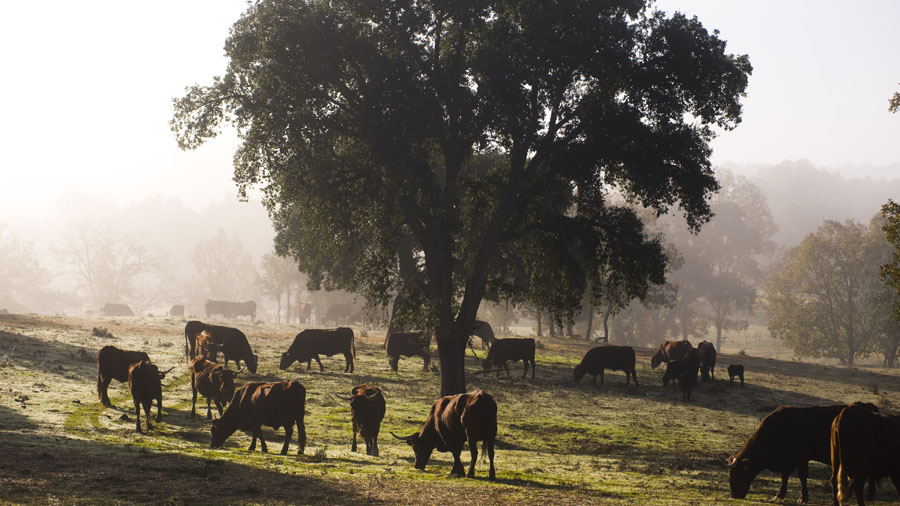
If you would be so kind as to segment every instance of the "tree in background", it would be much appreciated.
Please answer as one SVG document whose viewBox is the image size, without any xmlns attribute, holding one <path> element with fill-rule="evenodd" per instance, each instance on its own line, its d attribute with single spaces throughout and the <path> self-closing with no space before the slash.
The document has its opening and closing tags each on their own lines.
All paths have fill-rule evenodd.
<svg viewBox="0 0 900 506">
<path fill-rule="evenodd" d="M 41 306 L 44 295 L 43 287 L 49 282 L 49 273 L 40 264 L 33 244 L 23 241 L 4 224 L 0 224 L 0 309 L 7 309 L 12 312 L 34 311 Z"/>
<path fill-rule="evenodd" d="M 191 149 L 217 134 L 222 121 L 236 125 L 242 144 L 235 156 L 235 179 L 242 190 L 260 185 L 278 234 L 279 253 L 290 253 L 313 280 L 329 278 L 368 297 L 385 298 L 399 285 L 399 257 L 409 255 L 421 267 L 425 311 L 434 323 L 441 366 L 441 392 L 445 395 L 465 391 L 464 350 L 500 250 L 519 239 L 552 231 L 558 239 L 521 250 L 525 266 L 540 266 L 544 278 L 560 278 L 566 267 L 546 262 L 556 249 L 572 256 L 593 254 L 598 230 L 609 226 L 606 199 L 610 184 L 624 189 L 631 198 L 661 213 L 676 205 L 686 212 L 688 225 L 697 229 L 710 215 L 707 198 L 718 188 L 708 160 L 715 126 L 730 130 L 740 121 L 741 103 L 751 68 L 747 57 L 725 54 L 725 42 L 694 20 L 679 14 L 669 17 L 641 1 L 601 2 L 586 0 L 559 3 L 486 0 L 476 2 L 318 1 L 265 0 L 253 3 L 233 27 L 225 46 L 230 61 L 225 75 L 208 86 L 193 86 L 175 104 L 173 126 L 181 148 Z M 479 166 L 478 157 L 487 152 L 498 154 L 502 162 Z M 579 303 L 584 286 L 572 298 Z"/>
<path fill-rule="evenodd" d="M 285 318 L 287 323 L 291 323 L 293 314 L 291 296 L 300 287 L 305 284 L 306 278 L 298 271 L 296 262 L 292 259 L 282 257 L 272 253 L 266 253 L 260 261 L 260 272 L 257 279 L 257 285 L 263 294 L 267 295 L 276 301 L 277 307 L 275 317 L 276 322 L 281 322 L 282 302 L 282 296 L 286 297 L 286 311 Z"/>
<path fill-rule="evenodd" d="M 867 354 L 876 349 L 875 337 L 881 330 L 885 318 L 872 308 L 879 307 L 872 302 L 878 293 L 884 294 L 883 284 L 878 274 L 879 266 L 884 263 L 884 237 L 877 225 L 868 226 L 849 220 L 842 223 L 834 221 L 825 221 L 815 233 L 809 235 L 797 246 L 788 251 L 784 263 L 769 277 L 767 294 L 771 315 L 769 330 L 773 336 L 782 340 L 800 356 L 837 358 L 842 364 L 852 367 L 856 358 Z"/>
<path fill-rule="evenodd" d="M 887 260 L 880 266 L 880 275 L 885 282 L 892 290 L 890 299 L 892 308 L 893 323 L 900 322 L 900 204 L 890 200 L 882 206 L 880 224 L 888 245 Z M 884 344 L 886 365 L 893 366 L 900 343 L 896 343 L 900 337 L 900 333 L 887 331 L 885 335 L 886 346 Z M 895 99 L 900 103 L 900 98 L 895 93 Z M 892 325 L 886 325 L 890 330 Z"/>
<path fill-rule="evenodd" d="M 889 101 L 889 111 L 896 114 L 900 108 L 900 92 L 895 92 Z"/>
<path fill-rule="evenodd" d="M 250 255 L 238 237 L 229 237 L 221 228 L 216 234 L 205 240 L 198 241 L 193 251 L 192 257 L 194 270 L 188 291 L 190 299 L 201 309 L 206 299 L 237 301 L 244 301 L 253 299 L 256 285 L 257 274 Z"/>
</svg>

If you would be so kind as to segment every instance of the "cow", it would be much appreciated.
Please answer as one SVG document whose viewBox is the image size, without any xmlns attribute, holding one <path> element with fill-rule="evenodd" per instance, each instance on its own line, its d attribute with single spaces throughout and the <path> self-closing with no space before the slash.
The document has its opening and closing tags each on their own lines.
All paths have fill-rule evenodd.
<svg viewBox="0 0 900 506">
<path fill-rule="evenodd" d="M 136 420 L 136 431 L 142 433 L 140 410 L 142 406 L 146 417 L 147 431 L 152 430 L 150 411 L 153 399 L 157 400 L 157 415 L 154 421 L 161 422 L 162 394 L 161 380 L 165 377 L 167 372 L 160 373 L 157 367 L 148 360 L 143 360 L 131 364 L 128 369 L 128 381 L 134 404 Z"/>
<path fill-rule="evenodd" d="M 714 369 L 716 361 L 716 350 L 713 344 L 707 341 L 701 341 L 696 348 L 698 353 L 702 381 L 714 380 Z"/>
<path fill-rule="evenodd" d="M 106 303 L 101 310 L 101 314 L 105 317 L 111 317 L 134 316 L 132 309 L 126 304 L 110 303 Z"/>
<path fill-rule="evenodd" d="M 475 320 L 475 322 L 471 332 L 471 336 L 475 336 L 480 338 L 482 350 L 490 347 L 496 339 L 493 330 L 488 322 L 480 320 Z"/>
<path fill-rule="evenodd" d="M 227 438 L 237 430 L 250 431 L 253 437 L 249 451 L 255 450 L 257 437 L 260 441 L 262 453 L 267 453 L 267 448 L 261 430 L 262 425 L 270 426 L 275 430 L 283 426 L 285 430 L 285 438 L 281 453 L 286 456 L 293 433 L 293 425 L 296 424 L 298 432 L 298 455 L 303 454 L 306 444 L 306 434 L 304 422 L 306 395 L 306 390 L 297 379 L 268 383 L 260 382 L 246 383 L 236 392 L 222 416 L 212 423 L 210 448 L 220 448 Z"/>
<path fill-rule="evenodd" d="M 832 421 L 847 405 L 840 404 L 805 407 L 780 406 L 765 417 L 740 451 L 727 459 L 731 496 L 735 499 L 744 499 L 752 482 L 760 472 L 767 469 L 781 474 L 781 487 L 774 500 L 785 499 L 789 477 L 796 469 L 801 485 L 800 503 L 808 503 L 808 489 L 807 485 L 808 463 L 811 460 L 831 465 L 830 446 Z M 877 412 L 879 408 L 867 403 L 867 409 Z M 870 490 L 874 490 L 874 484 L 870 482 Z"/>
<path fill-rule="evenodd" d="M 883 477 L 889 477 L 900 494 L 900 416 L 882 414 L 873 409 L 873 405 L 866 403 L 854 403 L 844 408 L 833 420 L 830 433 L 830 455 L 832 470 L 830 481 L 832 486 L 833 502 L 836 506 L 847 500 L 852 492 L 856 493 L 858 506 L 866 506 L 862 491 L 866 480 L 869 480 L 869 500 L 874 494 L 874 483 Z"/>
<path fill-rule="evenodd" d="M 185 336 L 185 354 L 189 362 L 195 358 L 196 351 L 196 336 L 210 325 L 200 321 L 193 320 L 186 323 L 184 332 Z"/>
<path fill-rule="evenodd" d="M 494 341 L 489 351 L 487 356 L 482 362 L 482 367 L 484 372 L 489 372 L 495 365 L 497 368 L 497 377 L 499 378 L 501 368 L 505 369 L 509 378 L 510 376 L 509 368 L 506 361 L 523 361 L 524 369 L 522 378 L 526 377 L 530 364 L 532 373 L 532 381 L 535 377 L 535 351 L 536 347 L 534 338 L 507 338 Z"/>
<path fill-rule="evenodd" d="M 482 390 L 476 390 L 472 392 L 442 397 L 433 404 L 426 422 L 420 431 L 409 436 L 401 437 L 391 433 L 396 438 L 404 441 L 413 448 L 415 456 L 415 469 L 424 470 L 434 450 L 451 452 L 454 458 L 454 464 L 450 474 L 462 476 L 464 471 L 460 456 L 464 445 L 468 443 L 471 456 L 471 461 L 467 476 L 473 479 L 477 455 L 477 441 L 483 441 L 482 451 L 487 453 L 490 463 L 489 480 L 495 480 L 494 457 L 494 448 L 497 431 L 497 405 L 493 398 Z"/>
<path fill-rule="evenodd" d="M 737 364 L 730 364 L 727 369 L 729 376 L 731 385 L 733 383 L 735 377 L 739 377 L 740 381 L 740 386 L 743 387 L 744 385 L 744 369 L 743 365 Z"/>
<path fill-rule="evenodd" d="M 2 308 L 1 310 L 0 308 L 0 315 L 9 315 L 10 313 L 6 308 Z"/>
<path fill-rule="evenodd" d="M 406 357 L 419 356 L 423 358 L 423 370 L 427 372 L 430 364 L 430 336 L 426 335 L 423 339 L 423 331 L 415 332 L 395 332 L 389 335 L 385 342 L 385 347 L 389 360 L 390 367 L 394 372 L 398 371 L 398 364 L 401 356 Z"/>
<path fill-rule="evenodd" d="M 345 327 L 334 329 L 306 329 L 296 335 L 287 352 L 282 353 L 279 366 L 281 370 L 285 370 L 296 361 L 301 362 L 308 362 L 307 369 L 308 371 L 314 358 L 318 364 L 322 372 L 324 369 L 318 355 L 332 356 L 339 353 L 344 355 L 346 363 L 344 372 L 354 372 L 355 341 L 352 329 Z"/>
<path fill-rule="evenodd" d="M 206 317 L 209 318 L 213 315 L 220 315 L 227 319 L 235 319 L 240 316 L 249 316 L 254 323 L 255 321 L 257 306 L 256 302 L 251 300 L 244 303 L 227 301 L 207 300 L 204 305 L 205 309 Z"/>
<path fill-rule="evenodd" d="M 296 315 L 299 323 L 304 324 L 309 324 L 310 322 L 312 307 L 309 302 L 298 302 L 296 309 Z"/>
<path fill-rule="evenodd" d="M 636 357 L 633 348 L 629 346 L 618 346 L 608 345 L 593 348 L 587 352 L 580 363 L 574 369 L 574 381 L 578 382 L 586 374 L 591 374 L 593 378 L 592 382 L 596 385 L 596 378 L 599 373 L 602 386 L 604 379 L 604 369 L 625 371 L 626 377 L 626 387 L 630 382 L 631 378 L 634 378 L 635 386 L 639 387 L 635 369 Z"/>
<path fill-rule="evenodd" d="M 680 341 L 664 341 L 660 346 L 658 350 L 651 358 L 651 368 L 655 369 L 657 367 L 663 362 L 668 362 L 671 360 L 678 360 L 683 359 L 685 354 L 693 348 L 690 342 L 686 340 Z"/>
<path fill-rule="evenodd" d="M 179 304 L 177 305 L 173 305 L 168 312 L 168 316 L 173 317 L 184 317 L 184 305 Z"/>
<path fill-rule="evenodd" d="M 202 350 L 209 360 L 217 361 L 217 351 L 222 351 L 224 358 L 224 364 L 227 368 L 229 360 L 235 361 L 236 368 L 240 366 L 240 361 L 243 360 L 247 368 L 252 374 L 256 374 L 258 363 L 258 356 L 253 353 L 246 336 L 243 332 L 236 328 L 213 325 L 208 325 L 196 336 L 195 350 Z"/>
<path fill-rule="evenodd" d="M 687 402 L 691 400 L 691 392 L 696 384 L 699 367 L 699 360 L 672 360 L 668 362 L 666 370 L 662 380 L 663 386 L 667 386 L 670 381 L 677 380 L 682 390 L 683 396 L 683 400 Z"/>
<path fill-rule="evenodd" d="M 386 403 L 382 392 L 379 388 L 365 384 L 361 384 L 353 388 L 349 398 L 338 396 L 339 398 L 349 401 L 350 405 L 353 436 L 351 446 L 351 452 L 357 452 L 357 434 L 361 437 L 366 445 L 366 454 L 377 457 L 379 456 L 377 441 L 380 426 L 386 411 Z"/>
<path fill-rule="evenodd" d="M 205 356 L 201 355 L 192 360 L 190 366 L 192 393 L 192 407 L 191 416 L 196 417 L 195 409 L 198 392 L 207 398 L 207 420 L 211 419 L 211 400 L 215 404 L 221 417 L 223 410 L 223 405 L 229 402 L 233 397 L 235 390 L 234 378 L 241 371 L 232 371 L 223 366 L 207 360 Z"/>
<path fill-rule="evenodd" d="M 98 373 L 97 384 L 97 392 L 102 404 L 107 407 L 111 407 L 111 403 L 108 396 L 107 390 L 112 379 L 122 382 L 128 382 L 130 365 L 137 362 L 146 361 L 150 360 L 146 352 L 122 350 L 110 345 L 107 345 L 100 349 L 97 354 Z"/>
<path fill-rule="evenodd" d="M 349 303 L 339 303 L 329 306 L 325 314 L 324 324 L 333 324 L 337 325 L 344 324 L 348 324 L 350 316 L 354 313 L 354 306 Z"/>
</svg>

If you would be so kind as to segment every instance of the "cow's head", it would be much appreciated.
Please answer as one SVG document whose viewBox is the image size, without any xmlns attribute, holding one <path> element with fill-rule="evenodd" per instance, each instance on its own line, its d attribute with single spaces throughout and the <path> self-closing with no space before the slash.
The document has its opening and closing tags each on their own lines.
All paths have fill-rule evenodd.
<svg viewBox="0 0 900 506">
<path fill-rule="evenodd" d="M 245 360 L 247 368 L 248 368 L 251 374 L 256 374 L 257 370 L 258 362 L 258 355 L 252 354 Z"/>
<path fill-rule="evenodd" d="M 234 379 L 240 371 L 234 371 L 227 369 L 223 369 L 213 374 L 212 379 L 214 383 L 214 387 L 220 394 L 220 399 L 231 399 L 234 395 L 235 388 Z"/>
<path fill-rule="evenodd" d="M 488 372 L 491 370 L 492 362 L 490 359 L 486 358 L 482 360 L 482 369 L 484 372 Z"/>
<path fill-rule="evenodd" d="M 281 355 L 279 366 L 280 370 L 285 370 L 293 364 L 296 359 L 288 352 L 286 352 Z"/>
<path fill-rule="evenodd" d="M 743 499 L 747 495 L 750 485 L 756 474 L 751 469 L 750 460 L 746 458 L 742 458 L 732 455 L 727 462 L 729 473 L 729 477 L 731 496 L 736 499 Z"/>
<path fill-rule="evenodd" d="M 651 359 L 651 368 L 655 369 L 659 366 L 663 359 L 662 352 L 660 349 Z"/>
<path fill-rule="evenodd" d="M 229 435 L 223 426 L 221 417 L 218 419 L 213 421 L 211 428 L 211 439 L 210 448 L 219 448 L 222 446 Z"/>
<path fill-rule="evenodd" d="M 400 440 L 404 441 L 413 448 L 415 456 L 415 468 L 419 470 L 424 470 L 435 447 L 433 444 L 429 444 L 425 439 L 421 437 L 420 433 L 415 433 L 409 436 L 401 437 L 391 432 L 391 435 Z"/>
<path fill-rule="evenodd" d="M 587 372 L 581 367 L 583 366 L 579 365 L 574 367 L 574 381 L 577 382 L 581 380 Z"/>
</svg>

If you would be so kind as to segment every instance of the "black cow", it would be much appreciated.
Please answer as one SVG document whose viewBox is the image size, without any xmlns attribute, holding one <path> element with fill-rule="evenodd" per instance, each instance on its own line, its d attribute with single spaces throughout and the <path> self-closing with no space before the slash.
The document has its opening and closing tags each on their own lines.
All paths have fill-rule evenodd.
<svg viewBox="0 0 900 506">
<path fill-rule="evenodd" d="M 262 425 L 270 426 L 275 430 L 283 426 L 285 430 L 285 438 L 281 454 L 286 456 L 293 433 L 293 425 L 296 424 L 298 432 L 298 455 L 303 453 L 306 445 L 306 436 L 304 420 L 305 410 L 306 390 L 298 380 L 268 383 L 258 382 L 244 384 L 235 394 L 223 415 L 212 423 L 210 448 L 220 448 L 226 439 L 237 430 L 251 431 L 253 438 L 248 451 L 253 451 L 256 446 L 256 439 L 260 440 L 262 453 L 267 453 L 267 448 L 261 430 Z"/>
<path fill-rule="evenodd" d="M 161 408 L 162 404 L 161 381 L 165 376 L 166 372 L 160 373 L 157 367 L 148 360 L 143 360 L 130 365 L 128 371 L 128 381 L 134 404 L 136 420 L 136 432 L 142 432 L 140 420 L 140 409 L 142 405 L 146 418 L 147 429 L 152 430 L 150 411 L 153 399 L 157 400 L 157 410 L 156 422 L 161 421 Z"/>
<path fill-rule="evenodd" d="M 662 380 L 663 386 L 667 386 L 670 381 L 677 380 L 682 390 L 684 401 L 690 401 L 692 390 L 697 382 L 697 377 L 699 369 L 699 360 L 672 360 L 667 363 L 667 368 Z"/>
<path fill-rule="evenodd" d="M 812 460 L 830 465 L 830 451 L 831 429 L 833 420 L 847 405 L 840 404 L 805 407 L 779 406 L 762 420 L 754 433 L 739 452 L 728 459 L 730 490 L 733 498 L 741 499 L 745 497 L 753 480 L 761 471 L 768 469 L 781 475 L 781 487 L 774 499 L 779 500 L 786 496 L 789 476 L 796 470 L 801 483 L 801 503 L 808 502 L 808 462 Z M 868 409 L 877 412 L 877 407 L 868 403 Z"/>
<path fill-rule="evenodd" d="M 97 393 L 103 405 L 109 407 L 111 406 L 107 391 L 110 383 L 112 379 L 122 382 L 128 382 L 130 365 L 137 362 L 146 361 L 150 360 L 146 352 L 122 350 L 110 345 L 107 345 L 100 349 L 97 354 L 98 373 L 97 384 Z"/>
<path fill-rule="evenodd" d="M 737 364 L 733 364 L 728 366 L 727 370 L 729 375 L 730 383 L 733 384 L 734 378 L 739 376 L 741 388 L 744 386 L 744 369 L 743 365 Z"/>
<path fill-rule="evenodd" d="M 329 306 L 326 312 L 323 324 L 333 324 L 337 325 L 344 324 L 349 324 L 351 315 L 354 313 L 354 306 L 349 303 L 340 303 Z"/>
<path fill-rule="evenodd" d="M 578 382 L 586 374 L 591 374 L 595 385 L 598 373 L 603 385 L 605 369 L 624 371 L 626 375 L 626 387 L 630 382 L 631 378 L 634 378 L 635 386 L 638 386 L 635 367 L 636 361 L 635 353 L 632 347 L 607 345 L 593 348 L 587 352 L 580 363 L 574 369 L 574 381 Z"/>
<path fill-rule="evenodd" d="M 206 341 L 212 343 L 206 345 L 207 350 L 203 353 L 212 361 L 217 361 L 217 351 L 222 351 L 224 358 L 224 364 L 227 368 L 229 361 L 234 360 L 236 368 L 240 366 L 240 361 L 243 360 L 247 368 L 252 374 L 256 374 L 258 363 L 258 356 L 253 353 L 246 336 L 243 332 L 236 328 L 213 325 L 208 325 L 197 336 L 204 336 Z M 196 343 L 199 349 L 200 337 L 197 337 Z"/>
<path fill-rule="evenodd" d="M 168 316 L 173 317 L 184 317 L 184 305 L 179 304 L 177 305 L 173 305 L 168 312 Z"/>
<path fill-rule="evenodd" d="M 134 316 L 132 309 L 126 304 L 110 303 L 106 303 L 101 311 L 102 315 L 106 317 L 111 317 Z"/>
<path fill-rule="evenodd" d="M 475 320 L 471 333 L 472 336 L 480 337 L 482 350 L 489 348 L 497 340 L 491 326 L 488 322 L 480 320 Z"/>
<path fill-rule="evenodd" d="M 296 361 L 301 362 L 308 361 L 307 370 L 309 370 L 313 359 L 318 363 L 321 372 L 324 369 L 318 355 L 332 356 L 339 353 L 344 355 L 346 363 L 344 372 L 353 372 L 354 368 L 355 344 L 354 335 L 352 329 L 345 327 L 334 329 L 310 329 L 304 330 L 297 334 L 287 352 L 282 354 L 279 366 L 281 370 L 285 370 Z"/>
<path fill-rule="evenodd" d="M 714 369 L 716 362 L 716 350 L 713 344 L 707 341 L 701 341 L 697 347 L 702 381 L 714 380 Z"/>
<path fill-rule="evenodd" d="M 423 332 L 419 331 L 417 332 L 395 332 L 389 335 L 385 342 L 385 347 L 391 369 L 396 372 L 398 369 L 399 360 L 401 356 L 405 357 L 420 356 L 423 360 L 423 370 L 427 372 L 430 362 L 430 336 L 423 337 Z"/>
<path fill-rule="evenodd" d="M 223 366 L 210 361 L 201 355 L 195 358 L 190 364 L 192 394 L 192 407 L 191 416 L 196 417 L 195 406 L 198 392 L 207 398 L 207 420 L 211 419 L 211 410 L 210 401 L 214 402 L 221 417 L 223 410 L 223 405 L 229 402 L 233 397 L 235 390 L 234 378 L 241 371 L 231 371 Z"/>
<path fill-rule="evenodd" d="M 522 360 L 524 365 L 523 378 L 527 375 L 530 363 L 532 374 L 532 379 L 535 379 L 535 352 L 536 346 L 534 338 L 506 338 L 494 341 L 489 351 L 487 356 L 482 362 L 483 372 L 489 372 L 495 365 L 497 368 L 497 377 L 499 377 L 501 368 L 506 370 L 508 378 L 510 375 L 509 368 L 506 361 L 514 361 Z"/>
<path fill-rule="evenodd" d="M 257 306 L 256 301 L 239 302 L 207 300 L 204 306 L 207 319 L 214 315 L 220 315 L 227 319 L 235 319 L 240 316 L 249 316 L 251 321 L 255 321 Z"/>
<path fill-rule="evenodd" d="M 342 398 L 349 401 L 350 405 L 353 435 L 351 447 L 352 452 L 357 452 L 357 434 L 365 441 L 367 455 L 379 456 L 377 441 L 381 423 L 386 411 L 386 403 L 382 392 L 379 388 L 365 384 L 361 384 L 353 388 L 349 398 Z"/>
<path fill-rule="evenodd" d="M 900 492 L 900 416 L 881 414 L 872 410 L 873 405 L 866 403 L 854 403 L 843 409 L 833 421 L 831 430 L 830 449 L 832 472 L 830 480 L 832 487 L 834 504 L 840 504 L 849 498 L 851 492 L 855 492 L 859 506 L 865 506 L 863 491 L 865 481 L 869 479 L 870 489 L 870 500 L 874 494 L 874 483 L 882 477 L 890 477 L 899 494 Z"/>
<path fill-rule="evenodd" d="M 480 389 L 472 392 L 442 397 L 433 404 L 427 420 L 419 432 L 403 438 L 391 433 L 396 438 L 404 441 L 413 448 L 415 455 L 415 469 L 424 470 L 434 450 L 451 452 L 454 458 L 454 464 L 450 475 L 463 476 L 464 470 L 460 457 L 463 447 L 467 442 L 471 456 L 471 461 L 467 476 L 473 478 L 477 455 L 477 441 L 483 441 L 482 451 L 488 454 L 490 464 L 489 479 L 495 481 L 494 456 L 494 447 L 497 431 L 497 405 L 492 397 Z"/>
</svg>

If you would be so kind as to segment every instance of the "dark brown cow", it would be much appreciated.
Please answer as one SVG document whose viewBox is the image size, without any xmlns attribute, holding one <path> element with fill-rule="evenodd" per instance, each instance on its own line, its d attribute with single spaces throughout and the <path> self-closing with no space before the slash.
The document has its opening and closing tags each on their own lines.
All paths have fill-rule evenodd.
<svg viewBox="0 0 900 506">
<path fill-rule="evenodd" d="M 830 453 L 832 470 L 831 481 L 834 504 L 840 504 L 849 499 L 851 493 L 856 492 L 858 506 L 866 506 L 863 491 L 865 481 L 869 479 L 870 489 L 870 500 L 873 493 L 874 482 L 884 477 L 889 477 L 900 494 L 900 422 L 900 416 L 882 414 L 873 409 L 873 405 L 866 403 L 854 403 L 844 408 L 833 421 L 830 436 Z"/>
<path fill-rule="evenodd" d="M 210 360 L 217 361 L 217 354 L 220 350 L 224 356 L 224 365 L 227 367 L 229 361 L 234 360 L 236 368 L 240 366 L 240 361 L 243 360 L 247 368 L 252 374 L 256 374 L 258 363 L 258 356 L 253 353 L 246 336 L 243 332 L 236 328 L 213 325 L 207 325 L 196 337 L 196 349 L 199 353 L 203 353 Z"/>
<path fill-rule="evenodd" d="M 173 305 L 170 309 L 168 313 L 168 316 L 173 317 L 183 317 L 184 315 L 184 305 L 178 304 L 180 305 Z"/>
<path fill-rule="evenodd" d="M 396 372 L 398 369 L 399 360 L 401 356 L 406 357 L 418 356 L 423 358 L 423 370 L 427 371 L 430 364 L 430 336 L 423 337 L 423 331 L 415 332 L 395 332 L 389 335 L 385 342 L 385 347 L 391 369 Z"/>
<path fill-rule="evenodd" d="M 196 336 L 201 332 L 206 329 L 209 325 L 200 321 L 189 321 L 185 326 L 185 354 L 189 361 L 196 357 Z"/>
<path fill-rule="evenodd" d="M 130 365 L 137 362 L 146 361 L 150 360 L 148 354 L 142 351 L 132 351 L 122 350 L 110 345 L 107 345 L 100 349 L 97 354 L 98 373 L 97 384 L 97 389 L 98 395 L 103 405 L 109 407 L 111 406 L 107 391 L 110 383 L 112 379 L 122 382 L 128 382 Z"/>
<path fill-rule="evenodd" d="M 729 375 L 730 383 L 733 384 L 734 378 L 739 376 L 741 388 L 744 386 L 744 369 L 743 365 L 737 364 L 733 364 L 728 366 L 727 370 Z"/>
<path fill-rule="evenodd" d="M 134 316 L 132 309 L 128 305 L 124 304 L 112 303 L 106 303 L 102 309 L 101 312 L 103 316 L 108 317 Z"/>
<path fill-rule="evenodd" d="M 677 380 L 682 390 L 683 396 L 683 400 L 687 402 L 691 400 L 691 393 L 697 382 L 697 377 L 699 369 L 699 360 L 693 359 L 688 359 L 684 360 L 672 360 L 668 362 L 666 371 L 662 380 L 663 386 L 667 386 L 670 381 Z"/>
<path fill-rule="evenodd" d="M 251 318 L 251 321 L 255 321 L 257 306 L 256 301 L 239 302 L 207 300 L 204 306 L 207 319 L 214 315 L 220 315 L 227 319 L 235 319 L 240 316 L 247 316 Z"/>
<path fill-rule="evenodd" d="M 475 320 L 471 335 L 480 338 L 482 350 L 489 348 L 497 340 L 489 323 L 481 320 Z"/>
<path fill-rule="evenodd" d="M 267 453 L 267 448 L 261 430 L 262 425 L 270 426 L 275 430 L 283 426 L 285 430 L 285 440 L 280 454 L 286 456 L 293 433 L 293 425 L 296 424 L 298 432 L 298 455 L 303 453 L 306 445 L 306 435 L 304 422 L 306 390 L 298 380 L 267 383 L 257 382 L 244 384 L 234 395 L 223 415 L 212 423 L 210 448 L 220 448 L 227 438 L 237 430 L 250 431 L 253 437 L 249 451 L 253 451 L 256 446 L 256 439 L 260 440 L 262 453 Z"/>
<path fill-rule="evenodd" d="M 325 313 L 324 324 L 333 324 L 337 325 L 344 324 L 348 324 L 350 320 L 350 316 L 355 312 L 353 304 L 348 303 L 339 303 L 330 306 Z"/>
<path fill-rule="evenodd" d="M 312 307 L 309 302 L 298 302 L 296 309 L 296 315 L 299 323 L 304 324 L 309 324 L 310 322 Z"/>
<path fill-rule="evenodd" d="M 357 452 L 357 434 L 365 441 L 367 455 L 379 456 L 377 441 L 381 423 L 386 411 L 386 403 L 382 392 L 379 388 L 365 384 L 361 384 L 353 388 L 351 392 L 351 397 L 342 399 L 348 400 L 350 404 L 353 435 L 351 447 L 352 452 Z"/>
<path fill-rule="evenodd" d="M 196 417 L 195 409 L 198 392 L 207 398 L 207 420 L 211 419 L 211 400 L 215 404 L 221 417 L 223 410 L 223 405 L 229 402 L 233 397 L 235 390 L 234 378 L 241 371 L 232 371 L 219 364 L 209 361 L 202 355 L 195 358 L 190 364 L 192 393 L 192 407 L 191 416 Z"/>
<path fill-rule="evenodd" d="M 657 352 L 651 358 L 651 367 L 655 369 L 657 367 L 663 362 L 668 362 L 671 360 L 679 360 L 683 359 L 685 354 L 689 352 L 693 348 L 690 342 L 686 340 L 680 341 L 664 341 L 660 346 Z"/>
<path fill-rule="evenodd" d="M 344 326 L 336 329 L 307 329 L 297 334 L 287 352 L 282 354 L 279 366 L 281 370 L 285 370 L 296 361 L 301 362 L 308 361 L 307 370 L 309 370 L 313 359 L 318 363 L 321 372 L 324 369 L 318 355 L 332 356 L 339 353 L 344 355 L 346 363 L 344 372 L 353 372 L 354 368 L 355 344 L 353 330 Z"/>
<path fill-rule="evenodd" d="M 626 375 L 626 387 L 633 376 L 636 388 L 638 384 L 635 370 L 636 358 L 633 348 L 629 346 L 619 346 L 607 345 L 593 348 L 587 352 L 580 363 L 574 369 L 574 381 L 578 382 L 586 374 L 592 374 L 593 380 L 595 385 L 598 373 L 603 385 L 605 369 L 624 371 Z"/>
<path fill-rule="evenodd" d="M 494 456 L 494 447 L 497 431 L 497 405 L 492 397 L 480 389 L 472 392 L 442 397 L 433 404 L 427 420 L 419 432 L 403 438 L 391 433 L 396 438 L 404 441 L 413 448 L 415 455 L 415 469 L 424 470 L 434 449 L 443 452 L 450 451 L 453 455 L 455 461 L 450 475 L 462 476 L 465 470 L 459 456 L 467 442 L 471 456 L 471 461 L 467 476 L 473 478 L 477 455 L 477 441 L 483 441 L 482 451 L 487 453 L 490 463 L 489 479 L 495 481 Z"/>
<path fill-rule="evenodd" d="M 767 469 L 781 475 L 781 487 L 774 499 L 785 499 L 789 477 L 796 469 L 801 485 L 800 503 L 808 502 L 808 489 L 807 485 L 808 463 L 811 460 L 830 465 L 830 445 L 832 421 L 847 405 L 840 404 L 805 407 L 779 406 L 762 420 L 754 433 L 739 452 L 728 459 L 730 489 L 732 498 L 741 499 L 745 497 L 753 480 L 762 471 Z M 868 410 L 879 411 L 874 405 L 868 404 Z"/>
<path fill-rule="evenodd" d="M 510 376 L 509 368 L 506 361 L 522 361 L 524 365 L 524 369 L 522 379 L 526 377 L 530 364 L 532 373 L 532 379 L 535 379 L 535 352 L 536 346 L 534 338 L 507 338 L 494 341 L 489 351 L 487 356 L 482 362 L 483 372 L 489 372 L 495 365 L 497 368 L 497 377 L 499 377 L 501 368 L 506 370 L 508 378 Z"/>
<path fill-rule="evenodd" d="M 157 411 L 156 422 L 161 421 L 161 408 L 162 404 L 161 381 L 165 376 L 166 372 L 160 373 L 157 367 L 148 360 L 143 360 L 130 365 L 128 371 L 128 381 L 134 404 L 136 420 L 136 432 L 142 432 L 140 420 L 140 409 L 142 405 L 146 418 L 147 429 L 152 430 L 150 411 L 153 399 L 157 400 Z"/>
<path fill-rule="evenodd" d="M 700 365 L 700 369 L 702 381 L 714 380 L 714 370 L 717 354 L 714 346 L 711 342 L 705 341 L 701 341 L 697 347 L 698 356 Z"/>
</svg>

